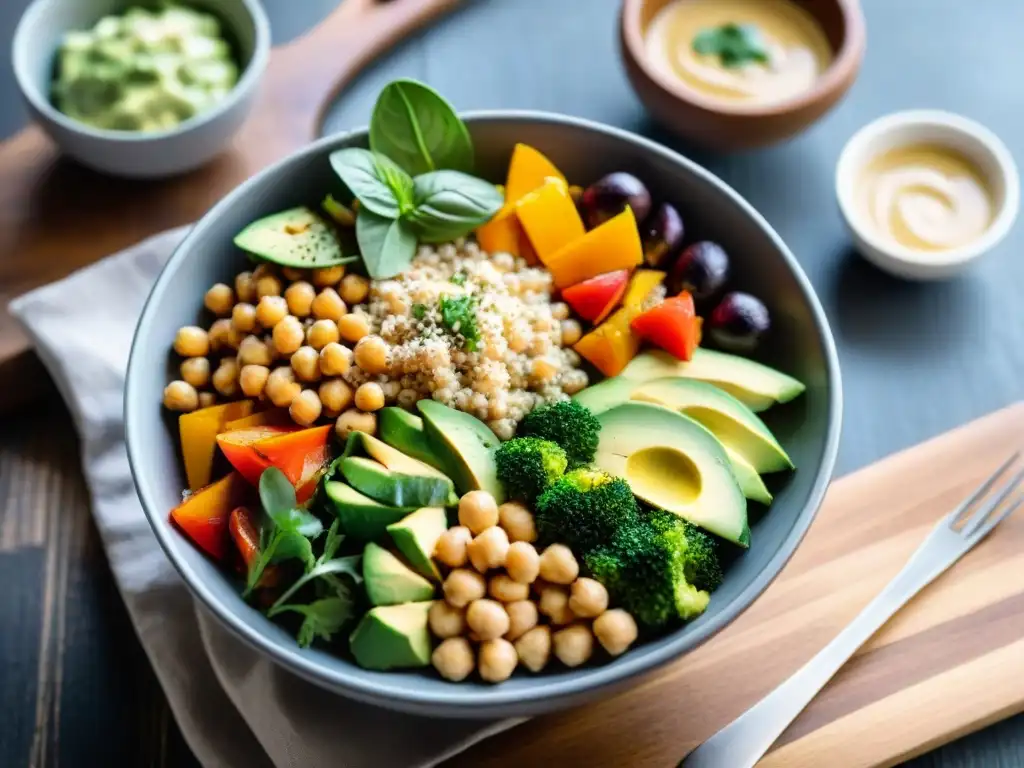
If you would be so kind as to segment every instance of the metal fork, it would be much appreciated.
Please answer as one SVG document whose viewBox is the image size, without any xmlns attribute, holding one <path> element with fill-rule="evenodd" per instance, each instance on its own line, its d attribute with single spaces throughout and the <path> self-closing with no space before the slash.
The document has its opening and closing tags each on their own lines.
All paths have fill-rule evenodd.
<svg viewBox="0 0 1024 768">
<path fill-rule="evenodd" d="M 755 765 L 790 724 L 852 655 L 892 616 L 913 597 L 976 545 L 1024 502 L 1019 493 L 1011 503 L 1003 505 L 1024 479 L 1024 468 L 1018 471 L 990 498 L 981 501 L 1022 454 L 1018 450 L 1007 460 L 975 491 L 952 512 L 941 520 L 903 568 L 871 603 L 827 646 L 786 681 L 749 710 L 697 748 L 679 763 L 680 768 L 749 768 Z"/>
</svg>

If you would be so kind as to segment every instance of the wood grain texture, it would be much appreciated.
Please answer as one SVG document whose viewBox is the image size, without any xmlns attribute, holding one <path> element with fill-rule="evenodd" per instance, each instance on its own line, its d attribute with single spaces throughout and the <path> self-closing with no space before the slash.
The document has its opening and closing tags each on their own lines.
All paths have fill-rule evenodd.
<svg viewBox="0 0 1024 768">
<path fill-rule="evenodd" d="M 161 181 L 128 181 L 105 177 L 62 159 L 40 129 L 32 126 L 0 144 L 0 274 L 0 301 L 5 306 L 10 299 L 34 287 L 52 281 L 157 232 L 195 220 L 228 191 L 269 164 L 308 143 L 319 134 L 323 113 L 343 86 L 380 53 L 419 26 L 456 7 L 461 0 L 346 0 L 310 33 L 273 51 L 253 114 L 224 154 L 196 172 Z M 0 409 L 28 399 L 32 393 L 26 375 L 28 342 L 7 312 L 0 314 Z"/>
<path fill-rule="evenodd" d="M 1024 403 L 963 427 L 836 482 L 804 543 L 774 585 L 741 618 L 706 645 L 618 696 L 562 714 L 536 719 L 469 751 L 451 764 L 457 766 L 544 765 L 551 755 L 573 755 L 581 766 L 668 766 L 776 687 L 841 631 L 902 567 L 933 525 L 1016 448 L 1024 431 Z M 761 763 L 768 768 L 863 768 L 893 765 L 1024 709 L 1024 526 L 1024 515 L 1017 515 L 932 585 L 866 644 L 793 724 Z"/>
</svg>

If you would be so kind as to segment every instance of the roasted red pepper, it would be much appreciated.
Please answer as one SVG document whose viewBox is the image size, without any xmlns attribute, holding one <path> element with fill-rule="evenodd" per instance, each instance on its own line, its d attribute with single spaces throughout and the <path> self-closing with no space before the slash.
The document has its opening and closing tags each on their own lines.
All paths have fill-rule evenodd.
<svg viewBox="0 0 1024 768">
<path fill-rule="evenodd" d="M 612 312 L 622 299 L 629 283 L 629 271 L 624 269 L 598 275 L 562 290 L 562 298 L 580 317 L 596 325 L 601 323 Z"/>
<path fill-rule="evenodd" d="M 681 360 L 688 361 L 699 344 L 701 336 L 701 321 L 696 315 L 692 296 L 685 291 L 677 296 L 667 299 L 654 307 L 636 316 L 631 323 L 632 330 L 641 337 L 651 342 Z"/>
<path fill-rule="evenodd" d="M 291 434 L 291 431 L 285 428 L 268 426 L 259 426 L 225 432 L 217 436 L 218 445 L 225 456 L 238 473 L 253 485 L 258 485 L 261 473 L 271 465 L 270 461 L 256 453 L 252 448 L 255 444 L 270 438 Z"/>
<path fill-rule="evenodd" d="M 259 529 L 253 514 L 248 508 L 240 506 L 235 508 L 231 513 L 229 520 L 229 531 L 232 538 L 245 566 L 247 573 L 259 559 L 261 552 L 259 541 Z M 264 569 L 259 582 L 259 587 L 273 587 L 278 583 L 279 571 L 273 564 Z"/>
<path fill-rule="evenodd" d="M 223 478 L 193 493 L 170 513 L 171 520 L 199 547 L 217 560 L 222 560 L 229 545 L 229 517 L 233 509 L 240 505 L 251 490 L 239 473 L 231 472 Z"/>
<path fill-rule="evenodd" d="M 257 455 L 282 471 L 294 487 L 299 488 L 315 470 L 325 463 L 328 453 L 327 448 L 333 425 L 320 426 L 271 437 L 253 444 L 252 448 Z"/>
</svg>

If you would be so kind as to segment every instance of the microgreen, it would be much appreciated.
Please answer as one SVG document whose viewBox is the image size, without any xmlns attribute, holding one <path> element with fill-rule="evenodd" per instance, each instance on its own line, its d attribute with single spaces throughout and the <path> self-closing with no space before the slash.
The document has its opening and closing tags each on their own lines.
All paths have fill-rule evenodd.
<svg viewBox="0 0 1024 768">
<path fill-rule="evenodd" d="M 466 340 L 466 350 L 475 351 L 478 347 L 480 336 L 476 313 L 477 302 L 475 297 L 470 295 L 461 295 L 459 296 L 442 296 L 439 300 L 439 308 L 443 325 L 454 334 L 461 334 Z"/>
<path fill-rule="evenodd" d="M 716 55 L 723 66 L 729 68 L 736 68 L 752 62 L 766 64 L 769 60 L 768 48 L 759 29 L 754 25 L 739 25 L 732 22 L 720 26 L 702 29 L 693 39 L 692 46 L 695 52 L 702 55 Z"/>
</svg>

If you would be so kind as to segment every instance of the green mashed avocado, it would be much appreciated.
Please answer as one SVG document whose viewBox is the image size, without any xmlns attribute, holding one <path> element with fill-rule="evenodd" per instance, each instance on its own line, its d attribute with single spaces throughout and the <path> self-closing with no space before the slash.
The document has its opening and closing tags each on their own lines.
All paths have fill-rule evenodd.
<svg viewBox="0 0 1024 768">
<path fill-rule="evenodd" d="M 206 110 L 225 98 L 238 81 L 239 69 L 228 41 L 224 37 L 217 17 L 177 4 L 165 3 L 153 9 L 134 7 L 121 14 L 104 17 L 91 30 L 67 32 L 57 54 L 56 76 L 52 92 L 54 105 L 67 116 L 96 128 L 132 131 L 158 131 L 168 129 Z"/>
</svg>

